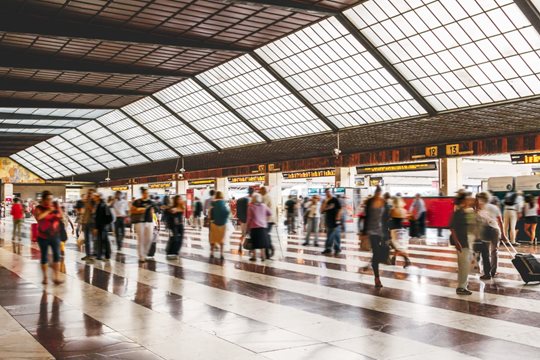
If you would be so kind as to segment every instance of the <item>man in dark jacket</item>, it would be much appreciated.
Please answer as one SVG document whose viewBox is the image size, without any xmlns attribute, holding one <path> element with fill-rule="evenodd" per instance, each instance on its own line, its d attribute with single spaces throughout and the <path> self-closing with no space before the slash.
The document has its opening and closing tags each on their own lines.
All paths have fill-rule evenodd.
<svg viewBox="0 0 540 360">
<path fill-rule="evenodd" d="M 96 256 L 97 260 L 102 260 L 103 255 L 105 255 L 106 260 L 109 260 L 111 256 L 111 248 L 107 232 L 107 228 L 111 223 L 113 219 L 110 209 L 99 193 L 95 193 L 94 198 L 96 204 L 95 217 L 95 246 Z"/>
<path fill-rule="evenodd" d="M 251 196 L 254 194 L 254 190 L 251 186 L 248 190 L 248 195 L 237 200 L 236 206 L 238 222 L 240 226 L 241 232 L 241 241 L 239 247 L 239 252 L 242 253 L 242 245 L 244 240 L 247 233 L 247 217 L 248 207 L 251 200 Z"/>
</svg>

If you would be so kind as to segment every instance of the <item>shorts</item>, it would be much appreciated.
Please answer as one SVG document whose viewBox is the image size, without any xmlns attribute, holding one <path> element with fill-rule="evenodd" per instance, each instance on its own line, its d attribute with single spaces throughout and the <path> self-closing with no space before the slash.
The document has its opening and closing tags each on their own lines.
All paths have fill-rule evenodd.
<svg viewBox="0 0 540 360">
<path fill-rule="evenodd" d="M 537 216 L 528 216 L 524 218 L 525 224 L 537 224 Z"/>
</svg>

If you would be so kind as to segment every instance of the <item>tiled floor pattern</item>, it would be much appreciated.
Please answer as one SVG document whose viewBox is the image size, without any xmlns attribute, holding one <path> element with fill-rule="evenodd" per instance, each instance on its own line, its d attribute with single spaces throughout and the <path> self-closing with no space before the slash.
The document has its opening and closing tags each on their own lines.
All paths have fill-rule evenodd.
<svg viewBox="0 0 540 360">
<path fill-rule="evenodd" d="M 355 235 L 349 233 L 343 242 L 343 253 L 339 256 L 321 256 L 321 247 L 303 246 L 300 236 L 287 236 L 273 232 L 276 254 L 273 260 L 252 262 L 238 253 L 239 233 L 232 233 L 228 242 L 224 261 L 208 258 L 207 233 L 188 228 L 180 260 L 166 260 L 164 250 L 168 234 L 162 230 L 155 262 L 137 264 L 136 241 L 128 235 L 122 253 L 115 253 L 111 262 L 84 263 L 72 239 L 67 245 L 65 260 L 65 285 L 40 285 L 39 250 L 26 239 L 20 244 L 4 240 L 0 249 L 0 321 L 5 325 L 0 331 L 0 358 L 117 359 L 408 359 L 497 359 L 540 358 L 540 286 L 524 286 L 510 262 L 510 256 L 502 252 L 498 279 L 482 282 L 476 274 L 470 277 L 472 296 L 465 298 L 455 295 L 456 277 L 455 252 L 442 240 L 430 235 L 427 242 L 416 242 L 408 247 L 414 266 L 404 270 L 400 262 L 395 266 L 382 266 L 383 289 L 374 290 L 372 272 L 366 268 L 371 254 L 360 251 Z M 2 220 L 0 231 L 8 240 L 11 227 L 10 220 Z"/>
</svg>

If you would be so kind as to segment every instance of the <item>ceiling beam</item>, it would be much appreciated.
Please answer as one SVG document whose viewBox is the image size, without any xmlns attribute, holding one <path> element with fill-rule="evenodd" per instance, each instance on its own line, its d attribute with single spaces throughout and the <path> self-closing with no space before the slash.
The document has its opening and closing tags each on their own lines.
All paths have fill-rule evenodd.
<svg viewBox="0 0 540 360">
<path fill-rule="evenodd" d="M 75 126 L 60 126 L 32 124 L 31 125 L 19 124 L 4 123 L 0 123 L 0 129 L 63 129 L 67 130 L 77 127 Z"/>
<path fill-rule="evenodd" d="M 64 116 L 42 115 L 31 114 L 15 113 L 0 112 L 0 119 L 5 120 L 43 120 L 66 121 L 66 122 L 73 121 L 90 121 L 94 118 L 83 118 Z"/>
<path fill-rule="evenodd" d="M 18 15 L 5 12 L 0 16 L 0 31 L 15 34 L 22 34 L 36 36 L 46 36 L 99 41 L 124 43 L 138 46 L 143 45 L 172 47 L 186 49 L 198 49 L 210 51 L 222 51 L 238 53 L 243 53 L 248 52 L 253 49 L 225 43 L 205 41 L 204 38 L 185 37 L 177 36 L 171 37 L 153 34 L 149 32 L 128 30 L 120 26 L 115 27 L 111 26 L 106 26 L 56 19 Z"/>
<path fill-rule="evenodd" d="M 5 108 L 45 108 L 56 109 L 60 108 L 65 109 L 86 109 L 115 110 L 115 108 L 111 108 L 111 106 L 79 103 L 69 102 L 50 100 L 51 101 L 44 100 L 24 99 L 18 98 L 14 98 L 2 97 L 0 93 L 0 107 Z"/>
<path fill-rule="evenodd" d="M 64 137 L 63 134 L 61 134 L 57 136 L 59 136 L 66 142 L 70 144 L 73 147 L 78 150 L 96 163 L 101 166 L 106 170 L 110 170 L 109 168 L 102 164 L 98 161 L 92 157 L 88 155 L 85 151 L 81 149 L 77 146 L 70 140 Z M 81 132 L 77 130 L 78 133 L 81 134 Z M 88 168 L 84 167 L 86 169 L 89 171 L 90 171 Z"/>
<path fill-rule="evenodd" d="M 295 88 L 273 68 L 263 59 L 255 52 L 250 53 L 250 55 L 257 63 L 272 75 L 273 75 L 275 79 L 295 96 L 299 101 L 316 115 L 328 128 L 334 132 L 338 132 L 339 128 L 318 109 L 317 109 L 315 105 L 310 102 Z"/>
<path fill-rule="evenodd" d="M 119 89 L 66 83 L 43 81 L 20 79 L 4 79 L 0 83 L 0 91 L 28 92 L 51 93 L 89 94 L 98 95 L 134 96 L 143 96 L 148 95 L 151 93 L 137 90 Z"/>
<path fill-rule="evenodd" d="M 536 8 L 536 6 L 529 0 L 514 0 L 514 2 L 520 9 L 536 30 L 536 31 L 540 33 L 540 9 Z"/>
<path fill-rule="evenodd" d="M 148 67 L 122 64 L 116 64 L 112 62 L 105 62 L 91 61 L 74 58 L 74 59 L 63 58 L 36 52 L 22 52 L 11 47 L 0 47 L 0 53 L 5 54 L 0 57 L 0 67 L 9 68 L 25 69 L 34 71 L 40 70 L 66 72 L 99 73 L 113 75 L 142 76 L 159 78 L 166 77 L 186 78 L 192 75 L 190 74 L 175 70 Z"/>
<path fill-rule="evenodd" d="M 363 47 L 382 65 L 384 69 L 388 71 L 396 80 L 424 109 L 431 117 L 437 114 L 436 110 L 409 82 L 391 63 L 364 35 L 344 14 L 338 14 L 336 18 L 356 40 L 360 42 Z"/>
<path fill-rule="evenodd" d="M 61 173 L 55 170 L 50 166 L 46 163 L 29 152 L 25 151 L 27 157 L 31 157 L 34 161 L 30 161 L 30 159 L 21 157 L 24 160 L 30 163 L 39 170 L 44 173 L 52 179 L 56 178 L 48 172 L 51 171 L 56 172 L 62 175 Z M 44 169 L 48 169 L 47 171 Z"/>
<path fill-rule="evenodd" d="M 225 0 L 222 2 L 229 3 L 242 4 L 254 6 L 259 6 L 271 8 L 275 8 L 294 12 L 307 13 L 320 16 L 334 16 L 339 14 L 339 10 L 325 7 L 318 5 L 302 3 L 294 1 L 276 0 Z"/>
<path fill-rule="evenodd" d="M 268 137 L 261 131 L 257 128 L 241 114 L 223 99 L 209 87 L 203 82 L 195 76 L 192 79 L 202 88 L 208 93 L 217 101 L 246 125 L 255 133 L 265 141 L 265 142 L 270 143 L 271 139 Z"/>
<path fill-rule="evenodd" d="M 58 151 L 58 152 L 62 154 L 67 158 L 84 169 L 89 172 L 91 172 L 89 169 L 73 158 L 62 150 L 57 147 L 47 140 L 45 142 L 54 149 Z"/>
<path fill-rule="evenodd" d="M 121 108 L 119 109 L 118 109 L 122 114 L 134 122 L 160 143 L 167 147 L 168 149 L 172 151 L 180 157 L 183 157 L 183 154 L 182 154 L 177 150 L 166 142 L 166 140 L 162 139 L 156 135 L 149 129 L 143 124 L 125 111 Z"/>
<path fill-rule="evenodd" d="M 99 148 L 103 149 L 105 151 L 112 156 L 117 160 L 121 162 L 124 166 L 128 166 L 130 165 L 117 156 L 112 152 L 104 148 L 96 142 L 81 131 L 77 128 L 74 130 L 82 136 L 86 138 L 95 145 Z M 93 160 L 97 162 L 101 165 L 105 167 L 107 169 L 111 169 L 103 164 L 99 163 L 96 159 L 92 158 Z"/>
<path fill-rule="evenodd" d="M 163 108 L 168 112 L 174 117 L 181 122 L 186 126 L 192 131 L 204 140 L 218 151 L 221 151 L 222 149 L 210 139 L 200 131 L 194 127 L 191 123 L 187 121 L 159 99 L 153 95 L 150 97 L 155 101 Z"/>
</svg>

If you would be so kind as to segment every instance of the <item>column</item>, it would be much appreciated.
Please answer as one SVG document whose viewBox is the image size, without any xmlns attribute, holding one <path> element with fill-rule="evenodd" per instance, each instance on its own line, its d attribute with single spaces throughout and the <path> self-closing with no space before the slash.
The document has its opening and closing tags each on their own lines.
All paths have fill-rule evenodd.
<svg viewBox="0 0 540 360">
<path fill-rule="evenodd" d="M 336 169 L 335 182 L 335 186 L 338 187 L 354 187 L 355 185 L 356 167 L 338 167 Z"/>
<path fill-rule="evenodd" d="M 439 174 L 440 187 L 441 191 L 444 196 L 453 196 L 455 192 L 463 187 L 462 160 L 461 158 L 444 158 L 440 159 L 439 166 Z"/>
<path fill-rule="evenodd" d="M 3 186 L 3 198 L 0 200 L 5 201 L 7 197 L 13 198 L 13 184 L 9 183 L 4 183 Z"/>
<path fill-rule="evenodd" d="M 225 199 L 228 199 L 228 179 L 225 177 L 221 177 L 223 178 L 216 178 L 216 191 L 221 191 L 223 194 Z"/>
<path fill-rule="evenodd" d="M 279 222 L 279 209 L 281 208 L 282 196 L 282 183 L 283 177 L 281 172 L 266 173 L 265 185 L 267 189 L 272 200 L 273 207 L 272 211 L 275 219 L 278 224 Z"/>
<path fill-rule="evenodd" d="M 188 181 L 186 180 L 178 180 L 177 183 L 177 194 L 180 195 L 186 195 L 187 193 L 188 185 Z"/>
</svg>

